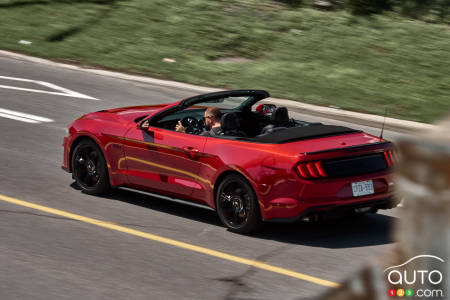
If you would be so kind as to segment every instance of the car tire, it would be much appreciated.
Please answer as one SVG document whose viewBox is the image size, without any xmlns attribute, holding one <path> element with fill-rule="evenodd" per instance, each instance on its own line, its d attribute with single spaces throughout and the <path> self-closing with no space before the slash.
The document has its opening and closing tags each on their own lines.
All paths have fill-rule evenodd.
<svg viewBox="0 0 450 300">
<path fill-rule="evenodd" d="M 96 143 L 89 139 L 84 139 L 75 146 L 71 160 L 73 176 L 77 184 L 84 193 L 92 195 L 100 195 L 109 191 L 110 187 L 108 170 L 106 162 L 102 152 Z"/>
<path fill-rule="evenodd" d="M 221 221 L 230 231 L 238 233 L 250 233 L 255 231 L 261 227 L 262 223 L 260 209 L 255 192 L 251 186 L 245 178 L 237 174 L 227 175 L 220 183 L 216 195 L 216 210 Z"/>
</svg>

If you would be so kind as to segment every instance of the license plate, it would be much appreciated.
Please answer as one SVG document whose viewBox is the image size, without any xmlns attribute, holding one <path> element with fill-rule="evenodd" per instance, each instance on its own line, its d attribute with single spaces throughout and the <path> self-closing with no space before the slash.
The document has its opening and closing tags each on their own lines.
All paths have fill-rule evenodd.
<svg viewBox="0 0 450 300">
<path fill-rule="evenodd" d="M 353 196 L 356 197 L 366 195 L 374 194 L 374 189 L 372 180 L 367 180 L 369 181 L 364 181 L 352 183 L 352 188 Z"/>
</svg>

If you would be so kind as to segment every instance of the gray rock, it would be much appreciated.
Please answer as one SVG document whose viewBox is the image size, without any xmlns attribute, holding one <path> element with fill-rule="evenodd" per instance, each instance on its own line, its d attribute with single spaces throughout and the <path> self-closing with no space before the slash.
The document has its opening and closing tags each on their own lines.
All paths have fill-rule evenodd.
<svg viewBox="0 0 450 300">
<path fill-rule="evenodd" d="M 319 9 L 326 10 L 331 10 L 333 5 L 330 1 L 324 1 L 316 0 L 318 1 L 314 1 L 313 6 Z"/>
</svg>

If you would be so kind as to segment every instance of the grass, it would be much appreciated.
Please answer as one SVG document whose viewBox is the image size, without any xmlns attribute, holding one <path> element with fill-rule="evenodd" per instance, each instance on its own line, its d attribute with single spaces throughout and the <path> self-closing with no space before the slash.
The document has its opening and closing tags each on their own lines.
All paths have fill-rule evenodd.
<svg viewBox="0 0 450 300">
<path fill-rule="evenodd" d="M 61 0 L 0 0 L 0 48 L 42 57 L 71 61 L 133 73 L 203 85 L 228 88 L 259 88 L 269 90 L 272 95 L 325 106 L 331 105 L 350 110 L 381 114 L 387 109 L 389 116 L 423 122 L 432 122 L 450 113 L 450 26 L 445 24 L 432 24 L 404 18 L 393 13 L 369 17 L 355 17 L 344 11 L 324 12 L 307 7 L 293 8 L 269 0 L 119 0 L 84 0 L 79 1 Z M 217 60 L 225 57 L 244 57 L 252 60 L 244 63 L 221 63 Z M 31 45 L 18 44 L 19 39 L 31 41 Z M 176 59 L 175 63 L 163 62 L 163 58 Z"/>
</svg>

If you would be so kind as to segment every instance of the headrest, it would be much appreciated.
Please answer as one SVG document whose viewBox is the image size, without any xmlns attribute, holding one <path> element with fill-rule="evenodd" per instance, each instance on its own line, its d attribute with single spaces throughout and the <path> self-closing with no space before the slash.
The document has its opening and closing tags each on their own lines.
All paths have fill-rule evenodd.
<svg viewBox="0 0 450 300">
<path fill-rule="evenodd" d="M 271 116 L 271 122 L 274 124 L 284 124 L 289 122 L 289 120 L 288 111 L 286 107 L 277 107 Z"/>
<path fill-rule="evenodd" d="M 225 113 L 221 118 L 221 127 L 223 131 L 231 130 L 235 130 L 239 128 L 240 126 L 239 118 L 238 117 L 236 113 Z"/>
</svg>

